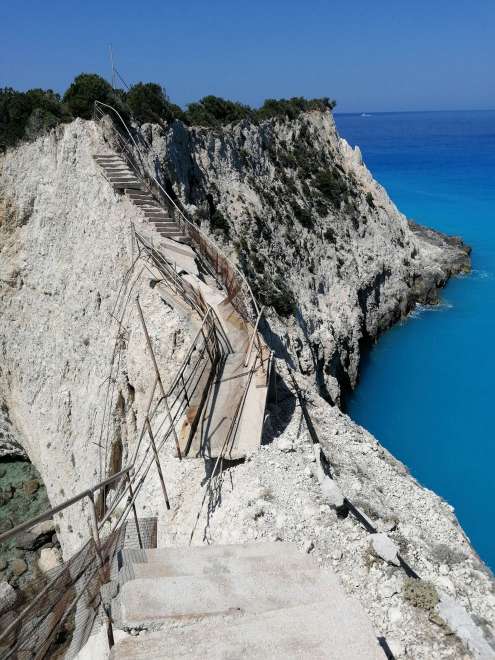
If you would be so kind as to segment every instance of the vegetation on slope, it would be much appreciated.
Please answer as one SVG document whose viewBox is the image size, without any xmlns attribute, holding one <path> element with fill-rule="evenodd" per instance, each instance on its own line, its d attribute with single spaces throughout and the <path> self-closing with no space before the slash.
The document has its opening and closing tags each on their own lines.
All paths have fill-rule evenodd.
<svg viewBox="0 0 495 660">
<path fill-rule="evenodd" d="M 71 121 L 75 117 L 90 119 L 93 113 L 94 100 L 98 100 L 115 106 L 126 119 L 132 115 L 139 123 L 152 122 L 164 124 L 177 119 L 188 125 L 218 128 L 227 124 L 245 119 L 256 122 L 275 117 L 292 120 L 303 112 L 311 110 L 328 111 L 335 107 L 335 101 L 325 98 L 308 100 L 301 97 L 280 100 L 268 99 L 257 109 L 240 103 L 209 95 L 187 106 L 186 110 L 171 102 L 162 87 L 155 83 L 138 82 L 126 91 L 112 89 L 109 83 L 97 74 L 83 73 L 75 78 L 63 96 L 51 90 L 34 89 L 22 92 L 9 88 L 0 88 L 0 152 L 24 139 L 33 139 L 60 123 Z"/>
</svg>

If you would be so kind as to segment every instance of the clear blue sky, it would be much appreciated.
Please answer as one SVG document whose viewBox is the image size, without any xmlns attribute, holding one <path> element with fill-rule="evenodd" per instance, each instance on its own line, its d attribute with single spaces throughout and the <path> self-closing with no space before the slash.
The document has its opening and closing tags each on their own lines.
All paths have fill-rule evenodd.
<svg viewBox="0 0 495 660">
<path fill-rule="evenodd" d="M 0 85 L 18 88 L 43 87 L 63 92 L 77 72 L 97 72 L 109 78 L 108 43 L 112 43 L 118 68 L 129 82 L 155 81 L 165 86 L 172 99 L 182 105 L 210 93 L 256 105 L 266 97 L 327 96 L 337 99 L 339 112 L 438 109 L 495 109 L 495 0 L 384 0 L 296 1 L 175 0 L 120 0 L 64 0 L 3 0 L 0 5 Z"/>
</svg>

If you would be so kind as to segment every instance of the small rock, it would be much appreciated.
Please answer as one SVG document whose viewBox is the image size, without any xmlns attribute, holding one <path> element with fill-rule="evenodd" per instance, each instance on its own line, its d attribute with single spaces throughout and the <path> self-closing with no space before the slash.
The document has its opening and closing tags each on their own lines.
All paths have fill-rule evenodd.
<svg viewBox="0 0 495 660">
<path fill-rule="evenodd" d="M 341 549 L 334 549 L 332 553 L 331 554 L 331 558 L 336 561 L 338 561 L 342 559 L 343 555 L 343 553 Z"/>
<path fill-rule="evenodd" d="M 18 577 L 22 575 L 26 572 L 28 568 L 26 563 L 23 559 L 17 558 L 10 562 L 10 566 L 12 570 L 13 573 Z"/>
<path fill-rule="evenodd" d="M 439 571 L 440 575 L 444 576 L 449 574 L 450 570 L 448 565 L 444 564 L 442 564 L 441 566 L 440 564 Z"/>
<path fill-rule="evenodd" d="M 0 615 L 12 609 L 15 604 L 16 600 L 16 592 L 14 588 L 3 580 L 0 584 Z"/>
<path fill-rule="evenodd" d="M 374 524 L 379 532 L 390 532 L 396 529 L 397 525 L 397 520 L 393 519 L 380 519 Z"/>
<path fill-rule="evenodd" d="M 314 548 L 314 542 L 311 540 L 307 540 L 304 545 L 304 549 L 305 553 L 309 554 Z"/>
<path fill-rule="evenodd" d="M 321 488 L 322 494 L 324 498 L 328 505 L 336 509 L 341 509 L 344 505 L 344 498 L 342 493 L 339 487 L 336 482 L 325 475 L 321 483 Z"/>
<path fill-rule="evenodd" d="M 400 608 L 396 607 L 393 607 L 388 610 L 388 617 L 390 622 L 392 623 L 396 623 L 402 619 L 402 614 Z"/>
<path fill-rule="evenodd" d="M 36 493 L 40 486 L 39 481 L 35 479 L 32 479 L 27 481 L 23 483 L 23 487 L 24 493 L 28 496 L 30 496 Z"/>
<path fill-rule="evenodd" d="M 405 656 L 406 651 L 405 646 L 401 641 L 401 640 L 395 637 L 387 637 L 386 640 L 389 648 L 394 658 L 400 658 Z"/>
<path fill-rule="evenodd" d="M 61 554 L 59 550 L 55 548 L 43 548 L 40 553 L 40 557 L 38 561 L 38 566 L 43 573 L 47 573 L 61 565 L 62 565 L 62 558 Z"/>
<path fill-rule="evenodd" d="M 451 579 L 443 575 L 439 577 L 434 581 L 436 585 L 439 589 L 443 589 L 451 595 L 455 595 L 456 591 L 455 586 Z"/>
<path fill-rule="evenodd" d="M 305 520 L 311 519 L 319 516 L 320 514 L 320 508 L 313 504 L 308 504 L 304 507 L 303 512 L 303 516 Z"/>
<path fill-rule="evenodd" d="M 304 473 L 308 478 L 312 478 L 314 475 L 314 473 L 310 466 L 306 466 L 304 470 Z"/>
<path fill-rule="evenodd" d="M 399 549 L 397 545 L 384 533 L 370 534 L 372 552 L 383 560 L 396 566 L 401 566 L 397 556 Z"/>
<path fill-rule="evenodd" d="M 14 488 L 10 485 L 9 484 L 6 488 L 0 491 L 0 505 L 6 503 L 12 499 L 14 492 Z"/>
<path fill-rule="evenodd" d="M 398 584 L 396 580 L 393 579 L 378 585 L 377 590 L 378 594 L 383 598 L 389 599 L 399 592 L 399 588 Z"/>
<path fill-rule="evenodd" d="M 294 448 L 293 443 L 289 440 L 285 438 L 280 438 L 277 442 L 276 446 L 278 450 L 287 453 L 294 451 Z"/>
</svg>

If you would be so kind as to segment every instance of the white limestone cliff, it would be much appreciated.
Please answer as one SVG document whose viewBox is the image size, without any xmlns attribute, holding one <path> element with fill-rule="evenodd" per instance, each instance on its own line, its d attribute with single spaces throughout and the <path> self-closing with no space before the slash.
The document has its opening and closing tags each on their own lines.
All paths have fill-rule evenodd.
<svg viewBox="0 0 495 660">
<path fill-rule="evenodd" d="M 311 402 L 321 444 L 339 491 L 338 505 L 330 506 L 320 487 L 313 449 L 285 372 L 279 384 L 279 407 L 272 401 L 264 432 L 265 445 L 245 463 L 228 468 L 220 501 L 210 502 L 198 523 L 197 515 L 205 490 L 205 463 L 163 457 L 173 508 L 171 517 L 164 512 L 158 480 L 153 476 L 145 488 L 145 514 L 160 514 L 162 543 L 187 544 L 193 525 L 197 527 L 195 542 L 236 542 L 264 538 L 293 540 L 336 569 L 346 589 L 362 601 L 377 631 L 393 641 L 396 657 L 455 658 L 469 652 L 435 615 L 404 600 L 402 569 L 370 555 L 370 538 L 351 515 L 342 518 L 342 497 L 354 502 L 380 533 L 387 533 L 419 575 L 455 596 L 490 640 L 495 620 L 495 600 L 492 577 L 476 556 L 448 504 L 419 484 L 374 438 L 327 401 L 337 401 L 356 383 L 361 349 L 420 301 L 432 302 L 450 274 L 469 268 L 468 251 L 462 243 L 408 223 L 363 165 L 359 153 L 338 137 L 331 115 L 307 113 L 292 122 L 268 121 L 258 126 L 245 122 L 216 131 L 188 128 L 177 122 L 165 129 L 154 125 L 145 129 L 159 162 L 148 163 L 165 182 L 168 178 L 183 206 L 245 269 L 266 305 L 265 338 L 304 375 L 299 377 Z M 153 371 L 132 299 L 139 292 L 164 376 L 172 378 L 188 345 L 193 323 L 186 313 L 165 303 L 145 270 L 128 296 L 127 313 L 120 327 L 113 317 L 120 288 L 133 258 L 130 223 L 142 224 L 141 213 L 107 184 L 91 155 L 109 149 L 98 126 L 78 119 L 0 157 L 0 417 L 0 445 L 15 451 L 18 444 L 40 471 L 53 505 L 90 485 L 124 462 L 135 444 Z M 86 512 L 78 511 L 57 521 L 66 558 L 86 534 Z M 315 173 L 337 167 L 336 181 L 346 187 L 336 203 L 322 197 L 315 187 Z M 293 297 L 293 313 L 284 317 L 268 304 L 276 291 Z M 218 211 L 227 220 L 227 231 L 213 227 L 211 220 Z M 109 369 L 118 339 L 114 372 Z M 294 207 L 305 207 L 311 220 Z"/>
</svg>

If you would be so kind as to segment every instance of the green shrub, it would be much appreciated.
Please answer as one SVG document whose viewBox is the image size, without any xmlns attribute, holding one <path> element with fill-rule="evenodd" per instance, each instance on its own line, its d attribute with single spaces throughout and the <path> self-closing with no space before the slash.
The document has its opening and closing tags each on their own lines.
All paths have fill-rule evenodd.
<svg viewBox="0 0 495 660">
<path fill-rule="evenodd" d="M 51 90 L 33 89 L 26 92 L 19 92 L 11 88 L 0 89 L 0 152 L 13 145 L 23 138 L 33 139 L 62 121 L 69 121 L 71 117 L 66 107 L 61 101 L 60 96 Z"/>
<path fill-rule="evenodd" d="M 204 97 L 197 102 L 189 104 L 185 115 L 188 122 L 193 125 L 212 127 L 217 127 L 253 116 L 253 110 L 248 106 L 240 103 L 227 100 L 216 96 L 210 95 Z"/>
<path fill-rule="evenodd" d="M 337 102 L 325 97 L 318 99 L 306 99 L 302 97 L 294 97 L 289 99 L 267 99 L 263 104 L 256 112 L 256 118 L 260 120 L 266 119 L 274 117 L 286 118 L 291 120 L 296 118 L 300 113 L 312 110 L 324 111 L 333 110 Z"/>
<path fill-rule="evenodd" d="M 318 173 L 315 180 L 316 186 L 324 196 L 328 199 L 335 205 L 339 205 L 346 195 L 348 191 L 346 181 L 335 167 L 331 170 L 323 170 Z"/>
<path fill-rule="evenodd" d="M 214 230 L 220 231 L 224 233 L 228 237 L 230 229 L 229 224 L 227 220 L 221 212 L 217 208 L 210 219 L 210 227 Z"/>
<path fill-rule="evenodd" d="M 427 610 L 433 610 L 439 601 L 439 597 L 435 587 L 432 583 L 419 579 L 408 577 L 404 581 L 402 591 L 404 598 L 416 607 Z"/>
<path fill-rule="evenodd" d="M 130 88 L 125 97 L 127 104 L 135 119 L 140 123 L 154 122 L 157 123 L 167 122 L 177 119 L 185 120 L 186 118 L 184 113 L 180 107 L 170 102 L 167 97 L 165 91 L 160 85 L 151 82 L 147 83 L 139 82 Z"/>
<path fill-rule="evenodd" d="M 366 200 L 370 208 L 374 209 L 375 207 L 373 196 L 371 192 L 367 192 L 366 196 Z"/>
<path fill-rule="evenodd" d="M 187 122 L 193 125 L 212 127 L 219 127 L 232 122 L 236 122 L 246 118 L 256 122 L 271 118 L 279 118 L 294 119 L 302 113 L 310 110 L 327 111 L 332 110 L 336 103 L 327 98 L 315 99 L 306 99 L 302 97 L 294 97 L 290 99 L 267 99 L 260 108 L 256 109 L 240 103 L 227 100 L 220 97 L 209 95 L 194 103 L 189 104 L 185 114 Z"/>
<path fill-rule="evenodd" d="M 312 216 L 310 212 L 307 208 L 300 206 L 297 202 L 293 202 L 291 206 L 292 206 L 293 211 L 296 218 L 305 228 L 311 229 L 314 225 Z"/>
<path fill-rule="evenodd" d="M 72 115 L 76 117 L 81 117 L 85 119 L 91 119 L 93 115 L 94 101 L 100 101 L 112 105 L 114 104 L 115 98 L 111 85 L 100 76 L 96 74 L 82 73 L 76 77 L 65 93 L 63 99 Z"/>
</svg>

